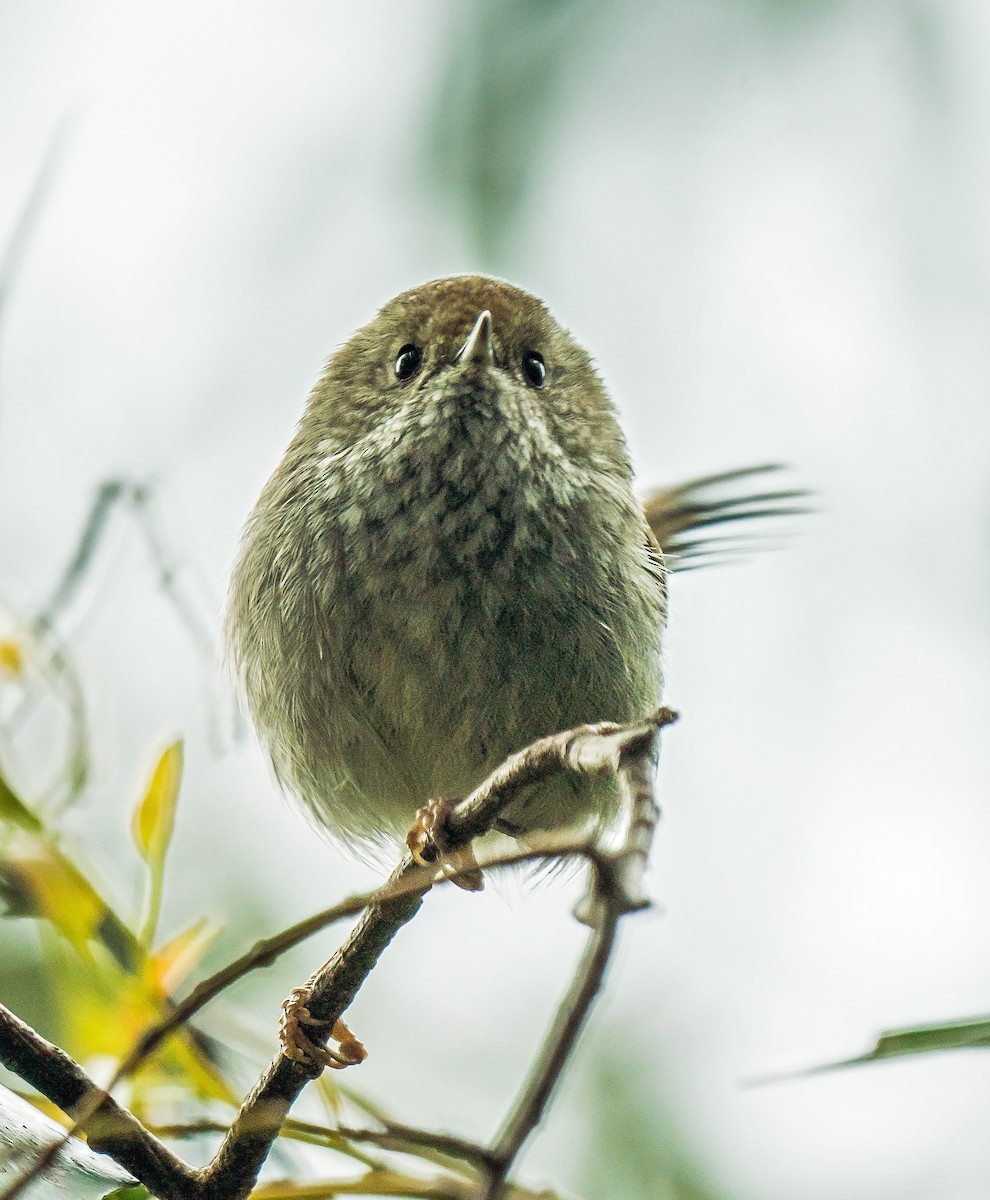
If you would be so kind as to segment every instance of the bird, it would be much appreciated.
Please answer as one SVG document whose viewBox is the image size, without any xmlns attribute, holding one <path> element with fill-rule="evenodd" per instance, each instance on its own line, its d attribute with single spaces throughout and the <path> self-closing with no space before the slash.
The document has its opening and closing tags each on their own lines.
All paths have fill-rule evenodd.
<svg viewBox="0 0 990 1200">
<path fill-rule="evenodd" d="M 712 499 L 708 491 L 775 469 L 750 466 L 637 497 L 628 449 L 611 400 L 590 355 L 536 296 L 503 280 L 481 275 L 460 275 L 428 281 L 396 296 L 334 353 L 310 394 L 295 434 L 247 520 L 231 581 L 226 637 L 252 716 L 283 789 L 300 801 L 318 826 L 358 855 L 400 839 L 425 801 L 463 797 L 509 754 L 548 734 L 593 721 L 629 722 L 653 712 L 661 702 L 668 570 L 734 551 L 732 545 L 697 536 L 705 527 L 785 512 L 794 490 Z M 606 825 L 615 815 L 620 796 L 614 779 L 557 777 L 524 790 L 503 815 L 500 827 L 514 835 Z"/>
<path fill-rule="evenodd" d="M 425 844 L 423 821 L 472 791 L 510 754 L 545 736 L 590 723 L 638 721 L 655 713 L 662 699 L 668 571 L 733 556 L 744 543 L 716 535 L 725 524 L 785 514 L 800 492 L 779 489 L 724 496 L 721 491 L 766 475 L 774 465 L 740 468 L 637 497 L 628 448 L 610 397 L 590 355 L 536 296 L 500 278 L 461 274 L 426 282 L 391 299 L 333 355 L 309 396 L 293 437 L 247 520 L 231 579 L 226 629 L 231 658 L 277 778 L 323 831 L 361 858 L 405 840 L 416 858 Z M 543 831 L 603 831 L 615 820 L 623 797 L 616 776 L 559 773 L 517 790 L 495 828 L 523 841 Z M 362 1061 L 367 1051 L 341 1019 L 331 1032 L 337 1051 L 309 1038 L 311 981 L 286 1000 L 279 1032 L 284 1054 L 299 1062 L 344 1067 Z M 471 891 L 483 886 L 470 848 L 452 876 Z"/>
</svg>

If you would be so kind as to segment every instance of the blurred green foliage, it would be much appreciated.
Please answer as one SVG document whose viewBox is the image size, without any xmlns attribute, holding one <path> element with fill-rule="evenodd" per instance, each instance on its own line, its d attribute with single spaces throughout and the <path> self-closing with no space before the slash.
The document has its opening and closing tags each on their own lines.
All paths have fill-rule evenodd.
<svg viewBox="0 0 990 1200">
<path fill-rule="evenodd" d="M 514 231 L 527 210 L 534 179 L 539 175 L 542 151 L 551 140 L 555 124 L 566 112 L 566 92 L 575 74 L 587 70 L 588 33 L 597 8 L 582 0 L 500 0 L 496 3 L 473 0 L 454 13 L 450 47 L 429 128 L 426 161 L 430 183 L 451 202 L 458 217 L 463 220 L 482 268 L 504 272 Z"/>
<path fill-rule="evenodd" d="M 657 47 L 657 80 L 639 79 L 637 95 L 655 114 L 656 123 L 684 123 L 686 114 L 666 109 L 658 84 L 667 53 L 685 38 L 699 60 L 711 55 L 725 59 L 724 73 L 749 70 L 770 47 L 785 55 L 801 39 L 820 34 L 823 25 L 832 20 L 864 19 L 874 13 L 889 25 L 890 52 L 899 55 L 917 90 L 932 99 L 944 93 L 943 26 L 923 0 L 908 0 L 894 7 L 875 0 L 706 0 L 686 6 L 682 0 L 665 0 L 644 10 L 635 0 L 619 0 L 607 7 L 582 0 L 471 0 L 449 10 L 448 47 L 433 105 L 428 115 L 421 169 L 427 186 L 463 228 L 480 268 L 502 275 L 521 268 L 517 243 L 526 227 L 538 229 L 551 215 L 540 211 L 533 199 L 540 182 L 554 165 L 554 142 L 590 90 L 601 92 L 601 103 L 610 108 L 617 132 L 623 124 L 623 102 L 604 88 L 601 67 L 608 54 L 623 54 L 623 39 L 637 34 Z M 643 144 L 644 159 L 657 153 L 655 146 Z"/>
<path fill-rule="evenodd" d="M 633 1055 L 635 1033 L 613 1031 L 613 1037 L 599 1040 L 592 1066 L 582 1080 L 587 1128 L 582 1142 L 581 1177 L 582 1195 L 621 1200 L 726 1200 L 731 1194 L 718 1188 L 706 1175 L 699 1148 L 689 1145 L 640 1060 Z"/>
</svg>

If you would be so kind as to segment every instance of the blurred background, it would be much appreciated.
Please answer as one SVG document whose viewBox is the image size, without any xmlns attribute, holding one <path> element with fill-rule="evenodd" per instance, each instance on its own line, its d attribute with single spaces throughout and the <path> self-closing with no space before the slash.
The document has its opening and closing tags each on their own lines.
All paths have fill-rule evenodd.
<svg viewBox="0 0 990 1200">
<path fill-rule="evenodd" d="M 780 461 L 819 498 L 780 552 L 673 578 L 668 697 L 684 717 L 664 738 L 660 791 L 666 812 L 651 878 L 657 908 L 628 922 L 607 993 L 521 1176 L 590 1197 L 720 1197 L 759 1200 L 977 1200 L 990 1188 L 990 1063 L 979 1051 L 918 1058 L 750 1088 L 746 1080 L 860 1054 L 881 1029 L 990 1011 L 990 871 L 990 623 L 988 619 L 990 474 L 990 8 L 980 0 L 612 0 L 222 3 L 0 0 L 0 246 L 7 244 L 47 154 L 56 160 L 33 233 L 3 299 L 0 333 L 0 595 L 11 637 L 32 617 L 64 570 L 97 487 L 112 477 L 155 482 L 164 536 L 213 636 L 241 523 L 282 450 L 326 356 L 391 295 L 426 278 L 468 269 L 500 274 L 539 294 L 593 351 L 618 405 L 643 487 L 749 463 Z M 165 935 L 204 913 L 224 929 L 209 961 L 217 965 L 262 936 L 380 878 L 319 839 L 278 794 L 251 734 L 237 732 L 226 687 L 165 596 L 137 525 L 122 510 L 59 631 L 85 689 L 91 779 L 64 825 L 125 908 L 133 864 L 128 815 L 164 742 L 185 737 L 186 772 L 162 920 Z M 497 1126 L 562 991 L 585 934 L 569 917 L 577 880 L 533 890 L 518 880 L 495 882 L 484 895 L 438 894 L 390 950 L 350 1014 L 372 1057 L 348 1080 L 410 1122 L 484 1138 Z M 278 1002 L 340 939 L 332 930 L 238 989 L 233 999 L 255 1020 L 257 1066 L 272 1054 Z M 42 704 L 5 747 L 3 767 L 27 797 L 43 802 L 61 771 L 59 709 Z M 50 1032 L 31 923 L 0 926 L 3 1000 Z"/>
</svg>

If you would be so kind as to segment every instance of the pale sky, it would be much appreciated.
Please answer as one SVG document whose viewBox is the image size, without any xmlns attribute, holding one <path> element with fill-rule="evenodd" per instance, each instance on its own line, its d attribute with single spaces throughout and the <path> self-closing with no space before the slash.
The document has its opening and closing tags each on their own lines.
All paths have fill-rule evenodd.
<svg viewBox="0 0 990 1200">
<path fill-rule="evenodd" d="M 483 255 L 436 171 L 429 129 L 467 29 L 467 7 L 448 3 L 118 3 L 0 2 L 0 240 L 12 226 L 60 120 L 71 124 L 66 151 L 0 329 L 0 600 L 13 627 L 29 618 L 68 557 L 91 494 L 109 476 L 157 480 L 166 521 L 215 630 L 240 524 L 281 451 L 325 357 L 395 291 L 453 270 L 491 269 L 538 293 L 593 351 L 618 405 L 644 485 L 762 460 L 791 463 L 790 481 L 816 489 L 819 512 L 797 524 L 785 550 L 739 566 L 674 579 L 668 693 L 684 720 L 666 736 L 660 778 L 665 817 L 651 879 L 658 911 L 632 921 L 588 1046 L 621 1043 L 727 1194 L 771 1200 L 975 1200 L 986 1195 L 990 1153 L 981 1118 L 990 1099 L 990 1063 L 975 1053 L 920 1059 L 750 1090 L 740 1080 L 862 1053 L 882 1028 L 990 1012 L 990 964 L 981 947 L 990 916 L 990 624 L 987 605 L 990 456 L 990 8 L 980 2 L 821 4 L 803 21 L 772 27 L 763 6 L 716 3 L 574 9 L 590 29 L 552 98 L 519 226 L 499 250 Z M 221 956 L 377 878 L 317 838 L 278 794 L 251 739 L 214 751 L 215 700 L 204 695 L 204 669 L 158 590 L 134 526 L 121 519 L 63 633 L 86 686 L 93 733 L 93 786 L 71 823 L 109 879 L 126 877 L 126 817 L 157 748 L 178 732 L 187 739 L 187 777 L 166 902 L 166 930 L 205 910 L 226 927 Z M 483 1137 L 497 1124 L 582 941 L 567 913 L 576 883 L 535 890 L 505 882 L 483 896 L 439 896 L 392 948 L 351 1015 L 373 1055 L 354 1080 L 407 1120 Z M 522 1174 L 580 1190 L 572 1151 L 583 1127 L 580 1058 Z M 280 999 L 331 947 L 331 935 L 268 974 L 249 1004 L 267 1055 Z M 29 791 L 52 781 L 50 712 L 15 744 L 13 772 Z M 410 1048 L 421 1021 L 437 1022 L 428 1062 Z"/>
</svg>

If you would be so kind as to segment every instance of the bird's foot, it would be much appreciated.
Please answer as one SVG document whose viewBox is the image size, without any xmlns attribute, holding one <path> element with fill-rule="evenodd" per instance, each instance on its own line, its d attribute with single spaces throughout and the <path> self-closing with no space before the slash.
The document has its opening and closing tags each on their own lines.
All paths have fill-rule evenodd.
<svg viewBox="0 0 990 1200">
<path fill-rule="evenodd" d="M 279 1027 L 279 1036 L 283 1052 L 287 1058 L 302 1064 L 341 1069 L 360 1063 L 367 1057 L 367 1050 L 342 1019 L 335 1021 L 330 1038 L 337 1043 L 338 1050 L 312 1040 L 306 1029 L 324 1027 L 330 1022 L 314 1018 L 307 1007 L 312 993 L 308 985 L 293 989 L 283 1004 Z"/>
<path fill-rule="evenodd" d="M 414 860 L 422 866 L 432 866 L 438 863 L 444 876 L 462 889 L 470 891 L 481 891 L 485 887 L 482 873 L 470 844 L 454 849 L 450 848 L 445 828 L 445 822 L 450 803 L 440 798 L 434 798 L 417 811 L 415 819 L 406 839 L 407 846 Z"/>
</svg>

